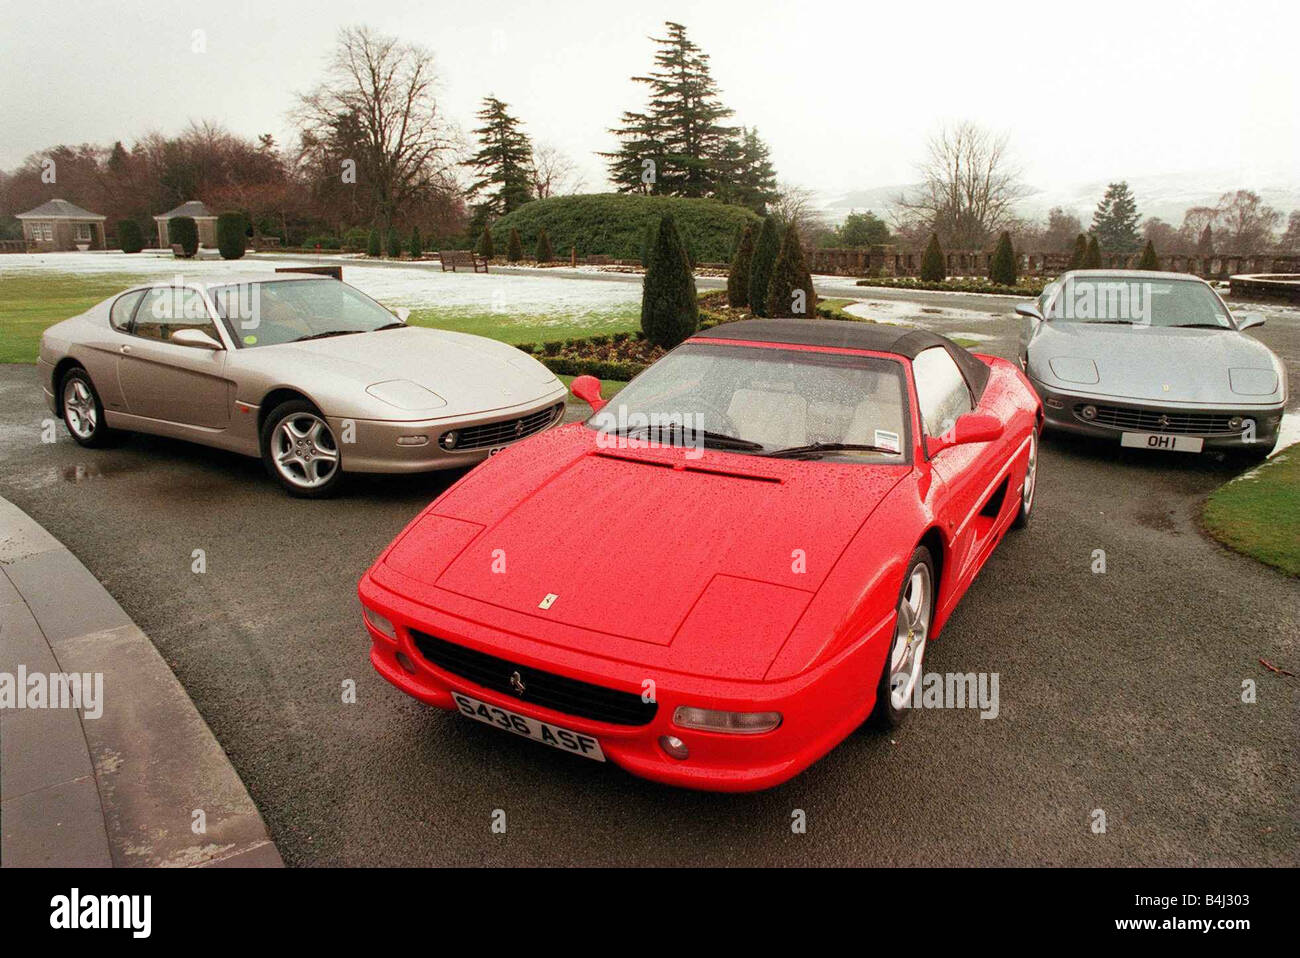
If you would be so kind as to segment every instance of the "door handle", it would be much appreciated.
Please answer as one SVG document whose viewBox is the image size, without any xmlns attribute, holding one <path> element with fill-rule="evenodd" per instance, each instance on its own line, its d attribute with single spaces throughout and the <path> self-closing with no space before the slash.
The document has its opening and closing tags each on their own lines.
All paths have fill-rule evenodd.
<svg viewBox="0 0 1300 958">
<path fill-rule="evenodd" d="M 131 345 L 122 345 L 119 351 L 123 354 L 129 354 L 131 351 Z"/>
</svg>

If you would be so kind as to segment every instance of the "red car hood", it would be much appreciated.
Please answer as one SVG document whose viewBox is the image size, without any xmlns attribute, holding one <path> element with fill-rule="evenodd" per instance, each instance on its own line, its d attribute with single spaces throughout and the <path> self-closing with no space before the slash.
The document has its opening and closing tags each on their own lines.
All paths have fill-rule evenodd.
<svg viewBox="0 0 1300 958">
<path fill-rule="evenodd" d="M 681 650 L 688 660 L 709 655 L 732 659 L 730 673 L 761 676 L 844 548 L 886 493 L 906 474 L 907 468 L 776 460 L 711 452 L 692 462 L 680 449 L 598 451 L 586 429 L 569 427 L 492 459 L 444 497 L 390 552 L 386 561 L 404 575 L 504 609 L 621 637 Z M 721 641 L 736 646 L 728 652 L 717 647 Z M 447 542 L 431 549 L 430 537 Z"/>
</svg>

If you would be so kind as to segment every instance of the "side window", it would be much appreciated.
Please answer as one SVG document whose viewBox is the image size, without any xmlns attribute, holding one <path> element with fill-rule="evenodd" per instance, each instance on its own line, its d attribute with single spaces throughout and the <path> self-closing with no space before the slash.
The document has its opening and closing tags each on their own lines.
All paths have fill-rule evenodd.
<svg viewBox="0 0 1300 958">
<path fill-rule="evenodd" d="M 144 294 L 145 290 L 137 290 L 121 295 L 113 304 L 110 311 L 110 322 L 113 328 L 119 331 L 127 332 L 134 311 Z"/>
<path fill-rule="evenodd" d="M 201 293 L 196 288 L 163 286 L 148 289 L 136 314 L 132 332 L 139 337 L 167 342 L 173 333 L 181 329 L 190 328 L 198 329 L 221 341 Z"/>
<path fill-rule="evenodd" d="M 925 431 L 930 436 L 939 436 L 952 427 L 958 417 L 973 409 L 969 388 L 956 363 L 942 346 L 936 346 L 923 351 L 913 361 L 913 373 L 915 379 L 920 413 Z"/>
</svg>

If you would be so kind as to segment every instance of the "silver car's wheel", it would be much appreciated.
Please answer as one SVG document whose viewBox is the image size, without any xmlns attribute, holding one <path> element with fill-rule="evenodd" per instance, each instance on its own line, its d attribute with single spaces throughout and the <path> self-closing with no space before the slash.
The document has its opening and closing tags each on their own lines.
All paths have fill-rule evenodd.
<svg viewBox="0 0 1300 958">
<path fill-rule="evenodd" d="M 95 399 L 88 384 L 81 378 L 69 377 L 64 385 L 63 402 L 65 423 L 75 438 L 87 440 L 93 436 L 98 423 L 98 415 Z"/>
<path fill-rule="evenodd" d="M 914 566 L 904 587 L 898 610 L 896 630 L 889 663 L 889 686 L 891 706 L 895 709 L 903 709 L 910 700 L 915 686 L 920 676 L 927 639 L 933 602 L 932 576 L 929 566 L 922 562 Z"/>
<path fill-rule="evenodd" d="M 322 487 L 330 481 L 339 467 L 339 452 L 327 423 L 318 415 L 308 412 L 298 412 L 284 417 L 276 426 L 272 436 L 271 454 L 277 472 L 290 485 L 306 490 Z"/>
</svg>

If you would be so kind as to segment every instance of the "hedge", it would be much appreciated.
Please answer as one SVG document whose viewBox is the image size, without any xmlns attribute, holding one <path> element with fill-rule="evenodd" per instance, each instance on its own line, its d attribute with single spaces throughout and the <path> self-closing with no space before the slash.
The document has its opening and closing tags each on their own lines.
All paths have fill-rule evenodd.
<svg viewBox="0 0 1300 958">
<path fill-rule="evenodd" d="M 144 247 L 143 235 L 139 224 L 133 220 L 123 220 L 118 223 L 117 231 L 120 246 L 124 253 L 139 253 Z"/>
<path fill-rule="evenodd" d="M 248 219 L 240 212 L 228 212 L 218 215 L 216 224 L 217 244 L 222 259 L 232 260 L 242 258 L 246 249 L 246 233 L 249 227 Z"/>
<path fill-rule="evenodd" d="M 199 239 L 196 221 L 192 217 L 182 216 L 171 218 L 168 222 L 168 235 L 170 243 L 180 245 L 185 257 L 192 257 L 196 255 L 199 245 Z"/>
</svg>

